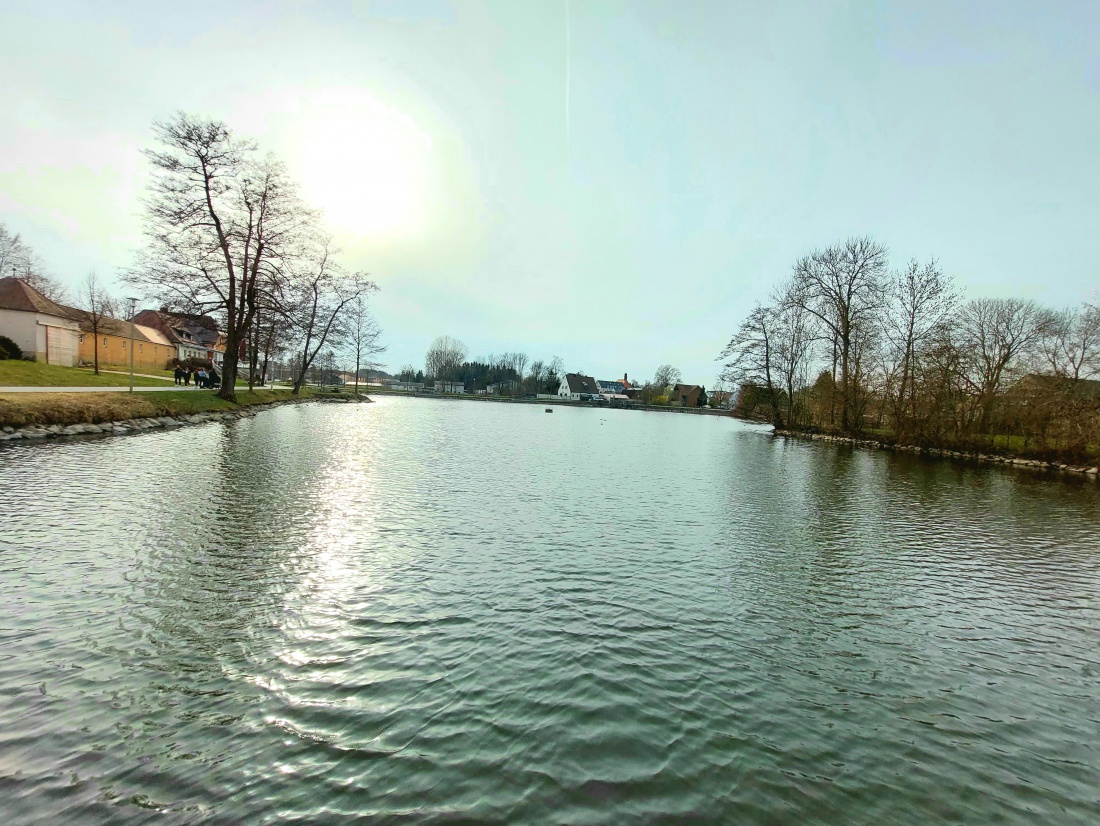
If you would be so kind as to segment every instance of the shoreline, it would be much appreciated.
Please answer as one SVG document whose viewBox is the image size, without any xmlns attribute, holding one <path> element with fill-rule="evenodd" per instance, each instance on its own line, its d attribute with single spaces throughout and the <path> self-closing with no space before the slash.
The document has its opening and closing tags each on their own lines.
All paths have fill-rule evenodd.
<svg viewBox="0 0 1100 826">
<path fill-rule="evenodd" d="M 895 444 L 872 438 L 862 438 L 778 428 L 774 428 L 771 435 L 810 441 L 820 441 L 885 451 L 910 453 L 922 456 L 940 459 L 960 459 L 990 464 L 997 464 L 1073 473 L 1100 480 L 1100 467 L 1044 460 L 1009 454 L 995 454 L 939 448 L 923 447 L 916 445 Z"/>
<path fill-rule="evenodd" d="M 428 399 L 458 401 L 470 401 L 552 406 L 589 409 L 679 413 L 737 418 L 730 410 L 718 408 L 691 408 L 655 405 L 633 405 L 617 407 L 597 403 L 567 400 L 559 398 L 539 399 L 452 393 L 416 393 L 405 391 L 396 391 L 370 386 L 369 390 L 371 394 L 420 399 Z"/>
<path fill-rule="evenodd" d="M 34 421 L 16 424 L 6 423 L 0 426 L 0 443 L 18 442 L 93 435 L 120 435 L 157 429 L 166 429 L 226 420 L 250 418 L 265 410 L 280 406 L 310 403 L 371 403 L 367 396 L 335 395 L 327 396 L 314 392 L 294 397 L 288 394 L 275 398 L 253 397 L 235 405 L 213 397 L 194 397 L 197 402 L 213 405 L 214 409 L 176 409 L 170 404 L 159 404 L 159 399 L 139 398 L 123 398 L 121 407 L 110 404 L 115 399 L 90 398 L 91 404 L 69 408 L 63 406 L 51 409 L 47 406 L 43 417 L 49 421 Z M 135 415 L 103 416 L 105 412 L 127 412 L 126 407 L 131 407 Z M 24 411 L 24 415 L 39 415 L 42 411 Z M 78 401 L 84 402 L 89 397 L 85 396 Z M 151 411 L 154 415 L 140 415 Z"/>
</svg>

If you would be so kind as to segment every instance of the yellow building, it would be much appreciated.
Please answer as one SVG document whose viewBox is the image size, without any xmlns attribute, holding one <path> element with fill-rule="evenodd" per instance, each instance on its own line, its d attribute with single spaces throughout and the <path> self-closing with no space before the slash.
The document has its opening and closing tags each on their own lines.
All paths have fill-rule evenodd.
<svg viewBox="0 0 1100 826">
<path fill-rule="evenodd" d="M 130 364 L 130 326 L 129 322 L 113 319 L 102 319 L 96 336 L 91 332 L 92 324 L 86 320 L 80 321 L 79 360 L 82 365 L 94 365 L 97 346 L 99 367 L 110 366 L 128 369 Z M 135 323 L 134 328 L 134 370 L 163 370 L 169 367 L 171 361 L 176 358 L 176 349 L 160 331 Z"/>
</svg>

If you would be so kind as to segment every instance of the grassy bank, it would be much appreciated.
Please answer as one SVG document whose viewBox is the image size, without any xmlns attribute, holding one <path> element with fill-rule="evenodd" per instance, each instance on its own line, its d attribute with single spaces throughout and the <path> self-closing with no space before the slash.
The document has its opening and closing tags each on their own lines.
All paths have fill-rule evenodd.
<svg viewBox="0 0 1100 826">
<path fill-rule="evenodd" d="M 0 359 L 0 386 L 54 386 L 65 387 L 88 386 L 129 386 L 129 376 L 112 373 L 103 373 L 96 375 L 91 369 L 64 367 L 36 362 Z M 166 382 L 160 379 L 134 376 L 134 386 L 164 386 Z"/>
<path fill-rule="evenodd" d="M 885 448 L 908 451 L 919 451 L 934 454 L 956 454 L 1028 460 L 1052 464 L 1063 464 L 1081 467 L 1100 466 L 1100 446 L 1071 447 L 1063 446 L 1058 447 L 1029 445 L 1023 437 L 1012 435 L 975 435 L 965 439 L 955 439 L 924 443 L 914 443 L 898 440 L 892 432 L 885 430 L 868 430 L 858 435 L 849 434 L 812 427 L 788 427 L 775 431 L 780 434 L 813 438 L 824 437 L 856 443 L 873 442 Z"/>
<path fill-rule="evenodd" d="M 20 427 L 31 424 L 62 425 L 167 416 L 173 417 L 211 411 L 230 411 L 249 406 L 288 401 L 295 398 L 290 390 L 249 391 L 237 390 L 237 404 L 224 401 L 209 391 L 182 390 L 177 392 L 143 393 L 137 390 L 133 393 L 27 393 L 0 395 L 0 426 Z M 307 398 L 317 395 L 315 391 L 303 388 L 299 398 Z"/>
</svg>

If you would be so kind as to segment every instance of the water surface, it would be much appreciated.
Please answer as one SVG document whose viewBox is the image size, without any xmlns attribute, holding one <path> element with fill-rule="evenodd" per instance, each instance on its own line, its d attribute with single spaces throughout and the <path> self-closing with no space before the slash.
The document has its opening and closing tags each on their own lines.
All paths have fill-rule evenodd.
<svg viewBox="0 0 1100 826">
<path fill-rule="evenodd" d="M 0 447 L 0 801 L 7 823 L 308 822 L 579 824 L 670 823 L 807 824 L 1100 823 L 1100 488 L 1093 482 L 774 439 L 756 427 L 720 418 L 479 403 L 383 398 L 373 405 L 284 407 L 245 420 L 123 437 Z"/>
</svg>

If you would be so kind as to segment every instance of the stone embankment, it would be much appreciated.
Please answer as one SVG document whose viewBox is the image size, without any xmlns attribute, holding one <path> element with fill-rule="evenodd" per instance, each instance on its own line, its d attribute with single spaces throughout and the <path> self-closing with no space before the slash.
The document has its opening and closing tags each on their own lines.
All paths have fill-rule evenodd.
<svg viewBox="0 0 1100 826">
<path fill-rule="evenodd" d="M 17 429 L 10 426 L 0 429 L 0 441 L 33 440 L 61 437 L 103 434 L 119 435 L 163 428 L 172 428 L 215 421 L 220 421 L 253 417 L 257 411 L 251 407 L 235 411 L 221 412 L 205 412 L 173 417 L 141 418 L 99 423 L 82 423 L 67 425 L 28 425 Z"/>
<path fill-rule="evenodd" d="M 912 453 L 931 457 L 964 459 L 974 461 L 1062 471 L 1089 475 L 1095 478 L 1100 478 L 1100 467 L 1076 465 L 995 454 L 988 454 L 936 448 L 929 448 L 912 445 L 898 445 L 871 439 L 863 439 L 827 434 L 777 429 L 773 434 L 787 437 L 844 444 L 873 449 Z"/>
</svg>

